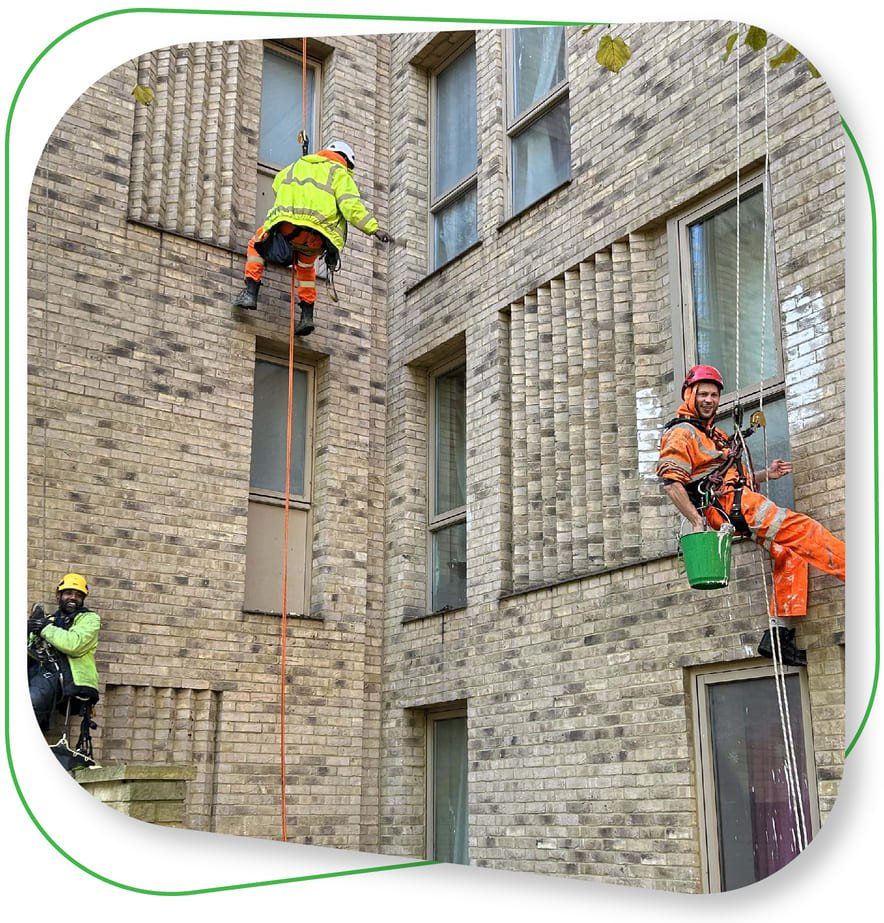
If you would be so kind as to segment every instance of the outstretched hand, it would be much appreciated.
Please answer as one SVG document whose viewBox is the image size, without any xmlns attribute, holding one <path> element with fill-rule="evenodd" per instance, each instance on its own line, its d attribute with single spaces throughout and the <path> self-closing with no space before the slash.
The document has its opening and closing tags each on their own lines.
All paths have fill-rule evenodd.
<svg viewBox="0 0 884 923">
<path fill-rule="evenodd" d="M 375 237 L 383 243 L 388 243 L 392 241 L 391 235 L 386 231 L 379 228 L 375 233 Z"/>
<path fill-rule="evenodd" d="M 777 458 L 772 460 L 767 469 L 767 476 L 769 480 L 776 480 L 792 472 L 793 468 L 793 463 Z"/>
</svg>

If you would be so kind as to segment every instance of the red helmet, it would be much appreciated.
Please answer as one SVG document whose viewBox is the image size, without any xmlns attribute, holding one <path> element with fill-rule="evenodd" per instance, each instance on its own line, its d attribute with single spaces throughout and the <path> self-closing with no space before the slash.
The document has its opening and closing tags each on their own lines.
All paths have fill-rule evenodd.
<svg viewBox="0 0 884 923">
<path fill-rule="evenodd" d="M 702 381 L 709 381 L 717 384 L 720 390 L 724 390 L 724 382 L 720 372 L 714 367 L 710 365 L 696 365 L 690 369 L 687 373 L 682 386 L 681 393 L 683 398 L 687 388 Z"/>
</svg>

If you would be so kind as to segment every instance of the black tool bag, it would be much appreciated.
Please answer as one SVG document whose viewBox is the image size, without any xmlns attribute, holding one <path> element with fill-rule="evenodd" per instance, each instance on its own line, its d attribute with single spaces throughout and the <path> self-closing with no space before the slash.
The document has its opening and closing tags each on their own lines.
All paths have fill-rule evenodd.
<svg viewBox="0 0 884 923">
<path fill-rule="evenodd" d="M 286 267 L 290 267 L 294 260 L 294 252 L 292 246 L 278 228 L 273 226 L 263 240 L 255 242 L 255 249 L 265 261 Z"/>
</svg>

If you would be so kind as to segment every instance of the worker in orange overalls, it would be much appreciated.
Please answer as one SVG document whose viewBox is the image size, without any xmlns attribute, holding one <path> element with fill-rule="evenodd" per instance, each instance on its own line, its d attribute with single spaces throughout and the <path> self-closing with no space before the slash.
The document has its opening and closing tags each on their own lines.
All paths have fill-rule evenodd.
<svg viewBox="0 0 884 923">
<path fill-rule="evenodd" d="M 232 303 L 240 308 L 255 309 L 266 262 L 289 266 L 296 262 L 300 317 L 295 331 L 298 336 L 308 336 L 314 329 L 314 307 L 316 296 L 316 258 L 324 252 L 327 264 L 335 268 L 345 244 L 349 224 L 384 243 L 392 241 L 390 235 L 380 227 L 363 202 L 353 176 L 355 157 L 353 149 L 345 141 L 334 141 L 316 154 L 306 154 L 279 172 L 273 182 L 275 200 L 263 224 L 248 243 L 245 270 L 245 287 Z"/>
<path fill-rule="evenodd" d="M 664 428 L 656 471 L 670 500 L 697 532 L 710 526 L 718 530 L 725 522 L 732 522 L 737 533 L 750 537 L 768 550 L 773 560 L 773 593 L 770 603 L 770 627 L 764 632 L 757 653 L 770 658 L 776 644 L 784 664 L 806 665 L 806 652 L 795 645 L 795 629 L 788 626 L 792 618 L 807 614 L 808 565 L 845 580 L 845 545 L 811 517 L 778 506 L 755 490 L 756 484 L 792 473 L 791 463 L 775 458 L 765 470 L 747 473 L 729 437 L 714 425 L 724 383 L 720 372 L 710 365 L 697 365 L 689 370 L 682 387 L 682 402 L 675 419 Z"/>
</svg>

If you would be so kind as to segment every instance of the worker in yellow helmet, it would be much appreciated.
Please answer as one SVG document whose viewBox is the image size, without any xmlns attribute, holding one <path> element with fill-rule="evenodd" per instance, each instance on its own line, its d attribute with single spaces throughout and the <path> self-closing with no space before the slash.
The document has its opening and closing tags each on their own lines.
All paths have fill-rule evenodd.
<svg viewBox="0 0 884 923">
<path fill-rule="evenodd" d="M 316 258 L 325 253 L 326 263 L 335 269 L 345 244 L 348 226 L 352 225 L 383 243 L 390 242 L 391 236 L 383 230 L 363 202 L 353 176 L 356 156 L 351 146 L 343 141 L 334 141 L 318 153 L 305 155 L 279 172 L 273 182 L 275 200 L 263 223 L 248 244 L 245 271 L 245 287 L 232 303 L 237 307 L 255 309 L 266 262 L 289 266 L 295 261 L 300 313 L 296 334 L 305 337 L 314 330 L 314 307 L 316 296 Z"/>
<path fill-rule="evenodd" d="M 98 700 L 98 675 L 95 658 L 101 621 L 99 614 L 87 606 L 85 601 L 89 591 L 86 579 L 80 573 L 66 573 L 56 587 L 57 608 L 52 615 L 47 615 L 42 605 L 34 605 L 28 620 L 28 671 L 31 702 L 41 730 L 48 731 L 53 711 L 57 709 L 64 713 L 71 705 L 70 714 L 81 714 L 83 702 L 93 704 Z"/>
</svg>

